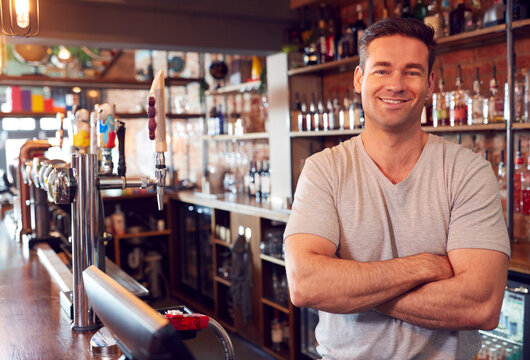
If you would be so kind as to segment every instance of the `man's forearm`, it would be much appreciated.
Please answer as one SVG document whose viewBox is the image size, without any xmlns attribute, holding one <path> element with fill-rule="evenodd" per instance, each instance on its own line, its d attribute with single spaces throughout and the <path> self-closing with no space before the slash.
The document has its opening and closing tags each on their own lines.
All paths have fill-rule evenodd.
<svg viewBox="0 0 530 360">
<path fill-rule="evenodd" d="M 378 306 L 376 310 L 404 321 L 428 328 L 439 328 L 455 330 L 476 329 L 491 329 L 497 327 L 500 308 L 504 291 L 506 272 L 505 267 L 506 259 L 505 255 L 485 254 L 483 250 L 480 256 L 474 256 L 477 258 L 488 259 L 488 255 L 494 255 L 489 261 L 481 261 L 487 264 L 481 272 L 480 261 L 468 256 L 458 261 L 462 261 L 465 259 L 476 266 L 477 271 L 465 271 L 458 273 L 452 278 L 425 284 L 402 295 Z"/>
<path fill-rule="evenodd" d="M 298 241 L 288 242 L 286 244 L 286 265 L 291 299 L 296 306 L 311 307 L 334 313 L 353 313 L 367 310 L 392 299 L 424 283 L 446 278 L 452 276 L 452 269 L 446 257 L 429 254 L 422 254 L 389 260 L 373 262 L 361 262 L 339 259 L 328 254 L 317 253 L 304 248 L 303 242 Z M 291 248 L 292 244 L 296 246 Z"/>
</svg>

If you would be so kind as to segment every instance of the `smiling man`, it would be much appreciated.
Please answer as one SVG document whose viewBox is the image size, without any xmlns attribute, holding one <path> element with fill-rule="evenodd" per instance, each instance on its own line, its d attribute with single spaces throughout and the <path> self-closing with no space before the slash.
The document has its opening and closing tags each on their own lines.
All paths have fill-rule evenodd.
<svg viewBox="0 0 530 360">
<path fill-rule="evenodd" d="M 298 183 L 292 212 L 285 233 L 286 268 L 291 298 L 294 305 L 319 309 L 319 321 L 316 331 L 319 353 L 326 359 L 469 359 L 481 349 L 478 329 L 494 329 L 497 325 L 505 287 L 510 246 L 501 208 L 497 182 L 489 163 L 469 150 L 421 130 L 420 119 L 424 103 L 432 95 L 434 80 L 432 69 L 434 58 L 433 29 L 416 20 L 389 18 L 376 23 L 366 30 L 361 40 L 360 63 L 354 73 L 354 88 L 361 94 L 365 116 L 365 129 L 361 135 L 307 159 Z"/>
</svg>

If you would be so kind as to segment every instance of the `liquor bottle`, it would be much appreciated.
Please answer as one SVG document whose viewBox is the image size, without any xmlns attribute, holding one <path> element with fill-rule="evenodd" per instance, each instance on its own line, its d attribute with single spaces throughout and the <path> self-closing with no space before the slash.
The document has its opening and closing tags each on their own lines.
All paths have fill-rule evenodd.
<svg viewBox="0 0 530 360">
<path fill-rule="evenodd" d="M 270 195 L 271 189 L 270 175 L 269 164 L 268 160 L 264 160 L 260 178 L 261 180 L 260 194 L 262 199 L 268 199 Z"/>
<path fill-rule="evenodd" d="M 457 66 L 457 75 L 455 84 L 456 90 L 452 91 L 450 97 L 450 126 L 459 126 L 467 124 L 467 114 L 466 105 L 467 95 L 466 91 L 462 89 L 461 67 L 459 63 Z"/>
<path fill-rule="evenodd" d="M 333 100 L 334 123 L 334 125 L 333 129 L 344 129 L 344 111 L 339 100 L 339 92 L 337 91 L 335 96 Z"/>
<path fill-rule="evenodd" d="M 505 23 L 505 16 L 506 6 L 502 0 L 495 0 L 491 7 L 486 10 L 484 14 L 483 26 L 484 28 L 494 26 Z"/>
<path fill-rule="evenodd" d="M 382 19 L 386 19 L 388 16 L 388 11 L 387 0 L 384 0 L 382 12 L 382 16 L 381 17 Z"/>
<path fill-rule="evenodd" d="M 393 12 L 394 16 L 395 17 L 399 18 L 402 17 L 402 7 L 401 0 L 395 0 L 394 8 Z"/>
<path fill-rule="evenodd" d="M 217 116 L 217 110 L 216 106 L 213 106 L 210 112 L 210 115 L 208 121 L 208 135 L 218 135 L 218 130 L 219 128 Z"/>
<path fill-rule="evenodd" d="M 352 29 L 354 34 L 354 38 L 356 42 L 355 48 L 356 54 L 359 54 L 360 42 L 360 40 L 364 33 L 367 27 L 364 21 L 363 20 L 363 11 L 362 6 L 363 5 L 359 4 L 356 6 L 357 16 L 357 20 L 353 26 Z"/>
<path fill-rule="evenodd" d="M 255 160 L 250 162 L 250 167 L 248 175 L 249 177 L 249 190 L 248 194 L 251 198 L 256 196 L 257 188 L 255 179 L 256 169 L 256 164 Z"/>
<path fill-rule="evenodd" d="M 326 62 L 335 61 L 337 55 L 336 51 L 337 45 L 336 47 L 337 34 L 336 25 L 333 17 L 330 13 L 327 25 L 326 42 Z"/>
<path fill-rule="evenodd" d="M 432 26 L 435 32 L 434 37 L 436 39 L 444 36 L 443 23 L 443 18 L 442 14 L 438 12 L 438 4 L 437 0 L 432 0 L 427 7 L 427 16 L 423 19 L 424 23 Z"/>
<path fill-rule="evenodd" d="M 353 34 L 352 27 L 348 25 L 343 26 L 342 36 L 339 41 L 337 51 L 337 58 L 338 60 L 350 57 L 355 55 L 355 48 L 356 42 Z"/>
<path fill-rule="evenodd" d="M 440 66 L 440 78 L 438 82 L 438 87 L 439 91 L 433 94 L 433 109 L 432 113 L 433 125 L 434 127 L 443 126 L 449 126 L 449 110 L 447 98 L 447 94 L 444 90 L 443 70 Z"/>
<path fill-rule="evenodd" d="M 355 98 L 357 94 L 355 90 L 354 89 L 352 93 L 353 95 L 353 99 L 348 99 L 348 110 L 349 128 L 350 130 L 355 128 L 357 124 L 356 121 L 356 115 L 355 117 L 356 109 Z"/>
<path fill-rule="evenodd" d="M 472 13 L 470 9 L 465 6 L 464 0 L 458 0 L 456 8 L 451 11 L 450 16 L 450 34 L 453 35 L 461 33 L 467 31 L 466 20 L 472 18 Z"/>
<path fill-rule="evenodd" d="M 261 176 L 262 166 L 262 162 L 258 160 L 257 162 L 256 160 L 256 167 L 254 175 L 255 192 L 255 196 L 256 198 L 260 198 L 261 196 Z"/>
<path fill-rule="evenodd" d="M 327 118 L 328 124 L 327 129 L 329 130 L 333 130 L 336 128 L 335 109 L 333 105 L 333 102 L 331 93 L 329 93 L 328 98 L 326 104 Z"/>
<path fill-rule="evenodd" d="M 315 97 L 313 93 L 312 95 L 312 101 L 310 102 L 308 110 L 307 109 L 305 117 L 306 125 L 306 130 L 310 132 L 313 128 L 313 120 L 314 114 L 316 110 Z"/>
<path fill-rule="evenodd" d="M 524 105 L 524 111 L 523 109 L 524 115 L 524 122 L 530 122 L 530 71 L 526 71 L 525 76 L 524 97 L 523 95 Z"/>
<path fill-rule="evenodd" d="M 468 26 L 468 30 L 477 30 L 482 28 L 483 26 L 483 13 L 480 0 L 472 0 L 472 15 L 471 22 Z"/>
<path fill-rule="evenodd" d="M 321 98 L 319 99 L 317 104 L 317 108 L 313 118 L 313 126 L 315 131 L 318 131 L 323 129 L 324 115 L 324 109 Z"/>
<path fill-rule="evenodd" d="M 320 16 L 318 26 L 318 59 L 320 64 L 324 64 L 326 61 L 326 56 L 328 52 L 326 39 L 327 35 L 326 27 L 326 23 L 324 15 L 326 5 L 321 3 L 320 12 Z"/>
<path fill-rule="evenodd" d="M 291 113 L 291 117 L 292 121 L 296 121 L 296 130 L 299 131 L 303 131 L 304 122 L 303 120 L 304 115 L 304 111 L 302 111 L 302 107 L 306 107 L 301 102 L 299 98 L 299 94 L 297 91 L 295 94 L 295 99 L 293 107 L 293 111 Z M 293 126 L 294 128 L 294 123 Z"/>
<path fill-rule="evenodd" d="M 320 114 L 321 124 L 320 123 L 321 130 L 327 131 L 329 128 L 329 113 L 327 109 L 327 104 L 325 107 L 324 105 L 324 101 L 320 98 L 317 107 Z"/>
<path fill-rule="evenodd" d="M 283 334 L 282 326 L 279 318 L 279 314 L 277 309 L 274 309 L 274 316 L 271 322 L 271 335 L 272 347 L 273 351 L 278 352 L 280 352 L 282 348 Z"/>
<path fill-rule="evenodd" d="M 521 71 L 516 73 L 516 76 L 514 80 L 514 122 L 525 122 L 524 113 L 524 101 L 525 85 L 526 69 L 522 69 Z"/>
<path fill-rule="evenodd" d="M 441 16 L 443 21 L 444 35 L 448 37 L 451 33 L 450 14 L 450 0 L 442 0 L 441 12 Z"/>
<path fill-rule="evenodd" d="M 413 10 L 413 17 L 423 22 L 427 15 L 427 8 L 424 3 L 423 0 L 418 0 Z"/>
<path fill-rule="evenodd" d="M 481 91 L 479 75 L 479 70 L 477 66 L 475 73 L 476 73 L 475 79 L 473 83 L 473 89 L 474 93 L 473 96 L 468 97 L 468 124 L 470 125 L 481 124 L 485 123 L 484 118 L 484 97 L 480 93 Z"/>
<path fill-rule="evenodd" d="M 498 167 L 497 176 L 499 187 L 502 208 L 504 212 L 506 211 L 507 197 L 507 186 L 506 175 L 505 158 L 505 154 L 504 150 L 501 150 L 500 161 Z"/>
<path fill-rule="evenodd" d="M 353 106 L 354 108 L 354 126 L 358 128 L 364 128 L 364 112 L 362 106 L 362 102 L 361 95 L 355 91 L 354 92 Z"/>
<path fill-rule="evenodd" d="M 350 112 L 350 106 L 351 102 L 349 89 L 346 89 L 345 95 L 343 101 L 344 118 L 343 123 L 344 123 L 343 128 L 346 129 L 352 129 L 354 125 L 352 124 L 353 118 L 353 106 L 351 109 L 351 115 Z"/>
<path fill-rule="evenodd" d="M 226 130 L 226 126 L 224 116 L 222 110 L 222 106 L 220 103 L 218 106 L 217 116 L 218 122 L 218 129 L 217 134 L 221 135 L 226 133 L 225 128 Z"/>
<path fill-rule="evenodd" d="M 412 18 L 413 16 L 411 9 L 410 2 L 410 0 L 402 0 L 403 3 L 401 11 L 401 17 L 406 18 Z"/>
<path fill-rule="evenodd" d="M 530 153 L 529 153 L 526 171 L 522 172 L 521 185 L 522 183 L 522 212 L 527 218 L 530 214 Z M 525 223 L 529 223 L 526 220 Z"/>
<path fill-rule="evenodd" d="M 250 195 L 250 188 L 252 173 L 251 175 L 251 170 L 253 166 L 253 161 L 251 161 L 249 165 L 249 169 L 245 174 L 243 180 L 243 193 L 249 195 Z"/>
<path fill-rule="evenodd" d="M 524 161 L 521 150 L 521 140 L 519 138 L 515 160 L 513 180 L 513 201 L 514 223 L 513 237 L 516 242 L 527 239 L 528 235 L 528 228 L 525 223 L 524 220 L 522 205 L 523 196 L 522 191 L 522 181 L 524 178 L 524 171 L 523 167 Z"/>
<path fill-rule="evenodd" d="M 496 78 L 496 67 L 497 66 L 493 65 L 493 69 L 492 78 L 490 81 L 490 89 L 491 95 L 488 100 L 488 123 L 504 123 L 504 98 L 499 90 L 498 85 Z"/>
</svg>

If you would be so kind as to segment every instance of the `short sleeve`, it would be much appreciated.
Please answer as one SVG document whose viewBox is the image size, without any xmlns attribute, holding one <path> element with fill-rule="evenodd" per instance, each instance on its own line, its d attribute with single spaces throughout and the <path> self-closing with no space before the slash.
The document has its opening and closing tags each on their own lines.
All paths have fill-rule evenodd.
<svg viewBox="0 0 530 360">
<path fill-rule="evenodd" d="M 475 159 L 467 167 L 461 178 L 454 182 L 453 187 L 455 189 L 452 204 L 448 235 L 447 251 L 460 248 L 471 248 L 497 250 L 510 256 L 510 243 L 501 206 L 498 183 L 489 163 L 482 159 Z"/>
<path fill-rule="evenodd" d="M 326 238 L 338 246 L 340 233 L 338 216 L 334 196 L 331 163 L 329 159 L 329 149 L 314 155 L 306 160 L 301 174 L 298 181 L 291 213 L 284 234 L 284 238 L 294 234 L 304 233 L 316 235 Z"/>
</svg>

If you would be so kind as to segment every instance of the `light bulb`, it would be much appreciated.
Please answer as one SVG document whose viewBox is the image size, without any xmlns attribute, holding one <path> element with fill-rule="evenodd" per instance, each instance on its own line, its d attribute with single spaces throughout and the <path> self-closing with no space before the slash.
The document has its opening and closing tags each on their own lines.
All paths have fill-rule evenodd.
<svg viewBox="0 0 530 360">
<path fill-rule="evenodd" d="M 29 16 L 30 18 L 29 0 L 15 0 L 15 5 L 16 17 L 17 25 L 21 28 L 27 28 L 29 25 L 30 21 Z"/>
<path fill-rule="evenodd" d="M 71 55 L 70 51 L 65 47 L 62 46 L 58 52 L 57 57 L 58 57 L 60 61 L 67 61 L 70 59 Z"/>
</svg>

